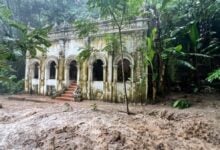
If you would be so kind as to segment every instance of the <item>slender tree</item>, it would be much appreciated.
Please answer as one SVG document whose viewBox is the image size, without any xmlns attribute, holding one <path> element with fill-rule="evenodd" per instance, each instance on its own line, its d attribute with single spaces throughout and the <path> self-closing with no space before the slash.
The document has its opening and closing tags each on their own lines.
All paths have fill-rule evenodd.
<svg viewBox="0 0 220 150">
<path fill-rule="evenodd" d="M 88 6 L 92 9 L 98 9 L 101 17 L 105 19 L 110 17 L 111 18 L 110 20 L 115 27 L 117 28 L 118 32 L 120 47 L 120 51 L 122 67 L 122 72 L 124 95 L 124 99 L 126 103 L 126 108 L 127 114 L 130 114 L 129 107 L 129 103 L 128 99 L 127 90 L 125 79 L 124 70 L 124 54 L 122 34 L 123 26 L 128 23 L 129 20 L 138 15 L 139 9 L 143 2 L 142 0 L 122 0 L 118 1 L 114 0 L 107 0 L 109 1 L 103 0 L 88 0 Z"/>
</svg>

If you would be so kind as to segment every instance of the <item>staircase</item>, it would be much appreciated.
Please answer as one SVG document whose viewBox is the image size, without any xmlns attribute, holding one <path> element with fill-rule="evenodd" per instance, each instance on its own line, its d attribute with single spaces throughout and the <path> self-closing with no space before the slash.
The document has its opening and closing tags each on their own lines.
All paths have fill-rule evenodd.
<svg viewBox="0 0 220 150">
<path fill-rule="evenodd" d="M 75 82 L 71 83 L 71 84 L 67 89 L 60 97 L 56 97 L 56 100 L 71 101 L 73 101 L 74 100 L 73 95 L 73 93 L 77 87 L 77 83 Z"/>
</svg>

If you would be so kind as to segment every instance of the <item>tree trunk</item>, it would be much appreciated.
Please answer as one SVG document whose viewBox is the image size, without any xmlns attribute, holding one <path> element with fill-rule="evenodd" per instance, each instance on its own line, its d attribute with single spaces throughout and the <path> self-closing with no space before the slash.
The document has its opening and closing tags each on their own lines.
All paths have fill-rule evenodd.
<svg viewBox="0 0 220 150">
<path fill-rule="evenodd" d="M 123 49 L 122 40 L 122 36 L 121 27 L 118 27 L 119 32 L 120 46 L 121 58 L 122 72 L 123 83 L 124 87 L 123 85 L 124 93 L 124 97 L 126 104 L 126 108 L 127 114 L 130 114 L 129 107 L 129 105 L 127 93 L 127 89 L 125 80 L 124 69 L 124 63 L 123 59 L 124 61 Z"/>
</svg>

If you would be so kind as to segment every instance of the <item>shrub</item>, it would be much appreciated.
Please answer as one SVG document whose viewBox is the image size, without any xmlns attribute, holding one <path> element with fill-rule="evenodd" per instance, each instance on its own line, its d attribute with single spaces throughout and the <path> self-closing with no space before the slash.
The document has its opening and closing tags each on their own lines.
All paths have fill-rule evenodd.
<svg viewBox="0 0 220 150">
<path fill-rule="evenodd" d="M 95 103 L 91 105 L 93 111 L 97 111 L 97 104 Z"/>
<path fill-rule="evenodd" d="M 174 101 L 172 105 L 172 107 L 182 109 L 189 108 L 191 105 L 189 101 L 185 99 L 179 99 L 175 101 Z"/>
</svg>

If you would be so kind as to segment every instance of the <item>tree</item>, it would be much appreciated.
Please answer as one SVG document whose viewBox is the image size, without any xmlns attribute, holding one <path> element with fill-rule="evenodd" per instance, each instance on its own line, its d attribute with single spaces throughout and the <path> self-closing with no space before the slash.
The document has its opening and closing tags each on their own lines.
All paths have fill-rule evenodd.
<svg viewBox="0 0 220 150">
<path fill-rule="evenodd" d="M 16 80 L 20 80 L 15 76 L 14 75 L 16 70 L 18 71 L 16 67 L 18 65 L 22 66 L 22 64 L 14 63 L 14 61 L 18 59 L 19 57 L 23 57 L 22 62 L 26 59 L 25 58 L 26 51 L 30 51 L 31 55 L 31 56 L 35 56 L 37 51 L 45 52 L 46 48 L 50 46 L 51 45 L 47 38 L 48 32 L 50 31 L 51 27 L 38 28 L 38 29 L 31 28 L 24 24 L 14 20 L 12 17 L 12 13 L 11 12 L 8 8 L 1 4 L 0 5 L 0 23 L 2 27 L 0 31 L 1 38 L 0 39 L 0 80 L 8 81 L 6 82 L 1 82 L 1 86 L 5 87 L 6 88 L 9 84 L 12 85 Z M 25 68 L 24 66 L 21 68 Z M 19 85 L 21 85 L 20 82 Z M 8 86 L 11 87 L 13 86 Z"/>
<path fill-rule="evenodd" d="M 135 0 L 122 0 L 118 1 L 114 0 L 107 0 L 109 1 L 103 0 L 88 0 L 88 5 L 90 8 L 91 9 L 98 9 L 99 12 L 101 17 L 105 19 L 110 17 L 111 18 L 110 20 L 115 27 L 116 27 L 118 31 L 118 35 L 120 47 L 120 50 L 121 60 L 124 60 L 124 56 L 123 52 L 124 52 L 123 46 L 123 42 L 122 35 L 123 25 L 128 23 L 128 21 L 138 15 L 139 10 L 140 6 L 143 2 L 142 0 L 137 1 Z M 126 104 L 126 108 L 127 114 L 130 114 L 129 107 L 129 103 L 127 94 L 127 90 L 124 73 L 124 66 L 123 61 L 121 61 L 122 65 L 122 73 L 124 92 L 124 97 Z"/>
<path fill-rule="evenodd" d="M 210 61 L 211 56 L 219 49 L 219 43 L 215 36 L 212 36 L 217 32 L 213 32 L 211 27 L 213 22 L 210 20 L 211 18 L 215 20 L 217 17 L 219 2 L 212 0 L 205 1 L 201 0 L 194 1 L 190 0 L 179 1 L 175 0 L 158 0 L 156 1 L 146 0 L 145 7 L 144 15 L 150 19 L 151 33 L 147 38 L 147 52 L 145 52 L 146 60 L 154 69 L 150 72 L 153 72 L 152 83 L 153 90 L 152 99 L 155 100 L 156 95 L 161 94 L 163 95 L 164 91 L 165 84 L 168 84 L 170 78 L 174 79 L 174 73 L 184 70 L 178 66 L 182 65 L 191 69 L 194 74 L 198 73 L 200 68 L 198 67 L 201 62 Z M 190 80 L 191 84 L 195 80 L 201 80 L 198 75 L 193 75 L 196 77 Z M 179 73 L 178 76 L 182 76 Z"/>
</svg>

